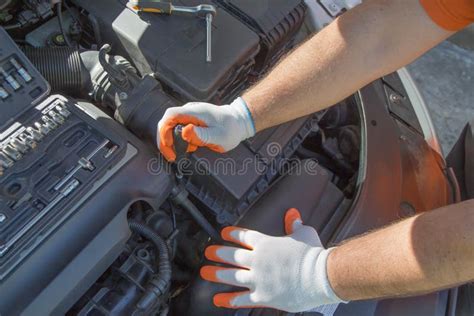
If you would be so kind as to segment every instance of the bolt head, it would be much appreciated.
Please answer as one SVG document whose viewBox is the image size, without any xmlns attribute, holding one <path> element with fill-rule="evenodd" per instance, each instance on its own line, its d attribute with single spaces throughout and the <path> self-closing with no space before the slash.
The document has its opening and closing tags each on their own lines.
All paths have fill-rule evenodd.
<svg viewBox="0 0 474 316">
<path fill-rule="evenodd" d="M 0 213 L 0 223 L 4 222 L 6 219 L 6 215 L 2 213 Z"/>
<path fill-rule="evenodd" d="M 119 95 L 119 99 L 122 100 L 127 100 L 128 98 L 128 94 L 125 92 L 120 92 Z"/>
<path fill-rule="evenodd" d="M 402 97 L 400 95 L 393 93 L 391 95 L 390 93 L 390 98 L 391 102 L 396 103 L 400 103 L 402 101 Z"/>
</svg>

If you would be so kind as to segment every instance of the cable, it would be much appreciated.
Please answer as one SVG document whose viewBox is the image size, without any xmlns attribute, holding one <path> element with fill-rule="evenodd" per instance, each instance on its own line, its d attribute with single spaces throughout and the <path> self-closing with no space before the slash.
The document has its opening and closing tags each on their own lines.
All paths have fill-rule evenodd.
<svg viewBox="0 0 474 316">
<path fill-rule="evenodd" d="M 157 259 L 158 273 L 151 278 L 144 294 L 137 304 L 136 306 L 144 311 L 147 311 L 157 303 L 160 298 L 168 292 L 170 286 L 172 271 L 171 263 L 167 244 L 164 239 L 160 236 L 151 228 L 141 223 L 133 221 L 129 221 L 129 226 L 132 232 L 136 233 L 149 240 L 154 244 L 158 251 Z"/>
<path fill-rule="evenodd" d="M 169 203 L 170 210 L 172 221 L 173 226 L 173 230 L 175 230 L 177 229 L 177 225 L 176 214 L 175 207 L 173 203 Z"/>
<path fill-rule="evenodd" d="M 61 1 L 56 4 L 56 8 L 59 26 L 61 33 L 63 36 L 65 42 L 68 47 L 73 47 L 72 43 L 69 38 L 68 35 L 65 30 L 64 25 L 63 17 L 62 12 L 62 1 Z"/>
<path fill-rule="evenodd" d="M 102 40 L 101 36 L 99 23 L 97 19 L 93 14 L 89 13 L 88 15 L 88 19 L 93 30 L 95 40 L 98 47 L 101 47 L 102 45 Z"/>
<path fill-rule="evenodd" d="M 74 12 L 70 6 L 68 4 L 66 0 L 64 3 L 64 5 L 65 7 L 68 12 L 73 20 L 77 23 L 82 27 L 82 23 L 81 22 L 76 16 L 74 13 Z"/>
</svg>

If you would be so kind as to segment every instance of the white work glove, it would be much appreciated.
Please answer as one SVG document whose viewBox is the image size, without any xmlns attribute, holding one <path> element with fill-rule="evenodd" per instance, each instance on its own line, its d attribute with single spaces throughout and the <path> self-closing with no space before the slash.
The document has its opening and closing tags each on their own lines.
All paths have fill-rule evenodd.
<svg viewBox="0 0 474 316">
<path fill-rule="evenodd" d="M 207 147 L 212 150 L 221 153 L 226 152 L 234 148 L 242 141 L 255 135 L 255 130 L 254 123 L 249 110 L 245 102 L 242 98 L 238 98 L 229 105 L 216 106 L 212 104 L 196 102 L 187 104 L 181 107 L 168 108 L 158 125 L 157 138 L 158 148 L 167 160 L 174 161 L 176 157 L 173 134 L 174 128 L 178 125 L 183 125 L 182 138 L 189 143 L 187 150 L 189 152 L 193 152 L 199 147 Z"/>
<path fill-rule="evenodd" d="M 222 239 L 238 244 L 241 248 L 214 245 L 206 248 L 205 255 L 209 260 L 234 266 L 234 267 L 203 266 L 200 272 L 202 278 L 209 281 L 247 288 L 249 291 L 216 294 L 213 299 L 215 306 L 230 308 L 245 308 L 266 307 L 294 313 L 306 311 L 322 305 L 344 302 L 334 292 L 329 282 L 326 269 L 327 258 L 332 249 L 324 249 L 314 228 L 303 225 L 299 212 L 295 209 L 289 209 L 285 216 L 285 230 L 288 236 L 280 237 L 269 236 L 258 232 L 236 227 L 227 227 L 222 230 Z"/>
</svg>

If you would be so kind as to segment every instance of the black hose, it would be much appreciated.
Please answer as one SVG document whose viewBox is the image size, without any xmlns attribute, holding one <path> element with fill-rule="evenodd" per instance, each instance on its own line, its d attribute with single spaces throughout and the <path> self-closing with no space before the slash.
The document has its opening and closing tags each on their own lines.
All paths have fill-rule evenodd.
<svg viewBox="0 0 474 316">
<path fill-rule="evenodd" d="M 152 126 L 156 133 L 156 125 L 167 107 L 158 107 L 154 104 L 170 99 L 162 91 L 158 82 L 149 76 L 142 80 L 136 73 L 136 69 L 121 56 L 109 56 L 105 53 L 110 49 L 110 45 L 105 45 L 100 51 L 86 50 L 79 52 L 76 48 L 66 47 L 23 47 L 23 51 L 50 84 L 53 92 L 60 93 L 79 98 L 93 100 L 95 104 L 106 106 L 116 109 L 120 108 L 122 117 L 118 114 L 117 118 L 124 118 L 125 126 L 130 127 L 126 123 L 130 123 L 134 132 L 138 130 L 151 131 Z M 148 88 L 153 92 L 148 91 L 143 95 L 145 101 L 140 98 L 135 102 L 128 102 L 129 106 L 125 107 L 123 102 L 117 103 L 117 96 L 122 92 L 129 92 L 139 84 L 145 80 Z M 151 82 L 152 88 L 148 87 Z"/>
<path fill-rule="evenodd" d="M 191 215 L 194 219 L 209 235 L 212 238 L 216 241 L 220 240 L 220 236 L 217 230 L 215 230 L 213 226 L 207 220 L 192 202 L 188 199 L 184 199 L 180 205 L 183 208 Z"/>
<path fill-rule="evenodd" d="M 191 216 L 197 223 L 210 237 L 216 241 L 220 241 L 220 236 L 218 232 L 202 214 L 193 203 L 189 200 L 187 191 L 179 186 L 175 186 L 172 190 L 171 200 L 190 214 Z"/>
<path fill-rule="evenodd" d="M 58 22 L 61 33 L 63 36 L 65 42 L 68 47 L 73 47 L 73 45 L 69 38 L 69 37 L 66 31 L 65 31 L 63 18 L 62 9 L 62 1 L 59 1 L 56 5 L 57 16 L 58 18 Z"/>
<path fill-rule="evenodd" d="M 124 67 L 114 67 L 109 61 L 110 55 L 107 54 L 112 50 L 110 44 L 104 44 L 99 51 L 98 59 L 100 64 L 104 70 L 114 82 L 117 86 L 118 85 L 121 89 L 126 90 L 130 89 L 130 83 L 128 75 L 126 69 L 134 71 L 136 70 L 128 62 L 123 64 Z"/>
<path fill-rule="evenodd" d="M 99 23 L 97 19 L 94 14 L 89 13 L 88 18 L 89 21 L 93 31 L 95 39 L 95 41 L 100 48 L 102 45 L 102 40 L 101 36 Z"/>
<path fill-rule="evenodd" d="M 84 66 L 80 54 L 76 49 L 68 47 L 47 47 L 39 48 L 24 46 L 23 50 L 25 54 L 50 84 L 53 92 L 61 92 L 73 96 L 80 96 L 86 87 L 85 87 L 90 80 L 90 74 Z"/>
<path fill-rule="evenodd" d="M 146 291 L 140 300 L 137 304 L 137 307 L 142 310 L 146 311 L 153 307 L 160 298 L 168 292 L 170 285 L 172 273 L 172 269 L 167 245 L 164 239 L 147 226 L 141 223 L 130 221 L 129 226 L 132 231 L 151 241 L 158 250 L 157 261 L 158 269 L 158 273 L 152 277 L 148 284 Z"/>
</svg>

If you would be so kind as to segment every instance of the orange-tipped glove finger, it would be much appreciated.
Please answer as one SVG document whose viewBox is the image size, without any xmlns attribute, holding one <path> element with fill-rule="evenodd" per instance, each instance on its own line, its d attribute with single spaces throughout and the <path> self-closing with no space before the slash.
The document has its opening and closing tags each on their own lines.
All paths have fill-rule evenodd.
<svg viewBox="0 0 474 316">
<path fill-rule="evenodd" d="M 218 106 L 212 104 L 195 102 L 187 104 L 181 107 L 168 108 L 163 117 L 158 124 L 157 133 L 157 144 L 160 150 L 167 160 L 173 161 L 177 158 L 174 149 L 173 132 L 176 125 L 184 125 L 183 134 L 183 139 L 189 143 L 188 151 L 194 151 L 198 147 L 207 147 L 213 151 L 222 152 L 226 152 L 234 148 L 242 141 L 255 135 L 255 130 L 254 123 L 249 110 L 245 102 L 241 97 L 228 105 Z"/>
<path fill-rule="evenodd" d="M 287 235 L 291 235 L 295 239 L 306 243 L 314 247 L 323 247 L 317 232 L 313 227 L 304 225 L 298 210 L 293 207 L 286 212 L 284 221 L 285 223 L 285 231 Z"/>
<path fill-rule="evenodd" d="M 251 264 L 252 254 L 250 250 L 240 248 L 221 246 L 213 245 L 206 248 L 205 252 L 205 256 L 208 260 L 216 262 L 221 263 L 232 265 L 236 267 L 247 269 L 250 264 Z"/>
<path fill-rule="evenodd" d="M 248 249 L 252 250 L 255 243 L 259 241 L 265 235 L 256 231 L 246 229 L 233 226 L 228 226 L 221 231 L 221 235 L 222 239 L 236 244 Z"/>
<path fill-rule="evenodd" d="M 193 115 L 188 115 L 181 113 L 179 113 L 178 108 L 169 108 L 166 112 L 162 119 L 159 123 L 158 128 L 157 139 L 157 143 L 158 147 L 166 159 L 173 162 L 176 158 L 176 154 L 174 148 L 174 130 L 177 125 L 194 126 L 206 126 L 204 122 Z M 188 147 L 188 151 L 196 150 L 194 145 L 190 144 Z"/>
<path fill-rule="evenodd" d="M 252 298 L 250 291 L 241 291 L 243 292 L 224 293 L 216 294 L 213 299 L 214 306 L 220 307 L 236 309 L 241 308 L 263 308 L 267 306 L 258 305 Z"/>
<path fill-rule="evenodd" d="M 248 270 L 232 268 L 227 268 L 212 266 L 203 266 L 200 271 L 201 277 L 206 280 L 211 282 L 220 283 L 240 287 L 247 287 L 251 286 L 251 272 Z"/>
<path fill-rule="evenodd" d="M 294 208 L 290 208 L 285 214 L 284 219 L 284 224 L 285 232 L 288 236 L 289 235 L 293 233 L 299 229 L 303 224 L 303 222 L 300 214 L 298 210 Z"/>
<path fill-rule="evenodd" d="M 257 307 L 267 307 L 290 312 L 299 312 L 306 311 L 321 305 L 343 302 L 332 290 L 327 276 L 326 267 L 327 258 L 332 249 L 327 250 L 322 246 L 317 233 L 312 227 L 303 225 L 299 212 L 295 209 L 289 209 L 284 220 L 285 230 L 289 235 L 282 237 L 274 237 L 257 232 L 234 227 L 227 227 L 222 232 L 223 239 L 237 244 L 243 247 L 243 252 L 238 252 L 232 247 L 211 248 L 210 253 L 211 260 L 231 264 L 237 267 L 242 266 L 246 268 L 232 268 L 226 271 L 216 270 L 206 267 L 204 271 L 212 271 L 213 274 L 201 273 L 202 277 L 213 282 L 235 285 L 248 288 L 248 292 L 222 293 L 218 294 L 213 298 L 216 306 L 232 308 Z"/>
<path fill-rule="evenodd" d="M 200 147 L 206 147 L 214 151 L 219 153 L 223 153 L 226 151 L 223 147 L 219 145 L 213 144 L 211 140 L 209 140 L 213 138 L 209 135 L 216 133 L 215 128 L 205 127 L 201 127 L 191 124 L 187 124 L 183 129 L 182 133 L 182 137 L 185 141 L 189 143 L 189 145 L 196 149 L 192 150 L 193 151 Z M 188 147 L 188 152 L 192 152 L 189 149 Z"/>
</svg>

